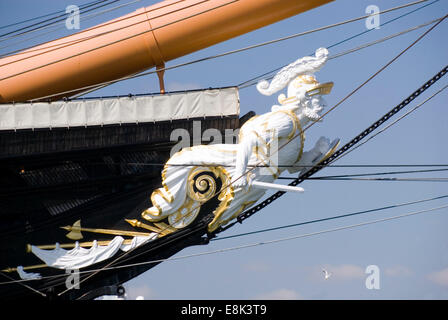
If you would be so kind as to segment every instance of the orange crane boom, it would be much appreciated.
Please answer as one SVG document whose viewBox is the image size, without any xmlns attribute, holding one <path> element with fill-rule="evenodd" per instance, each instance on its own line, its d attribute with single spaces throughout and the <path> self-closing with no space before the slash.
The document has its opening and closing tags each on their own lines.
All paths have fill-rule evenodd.
<svg viewBox="0 0 448 320">
<path fill-rule="evenodd" d="M 45 43 L 14 55 L 0 59 L 0 103 L 26 101 L 98 84 L 135 74 L 153 67 L 162 68 L 166 62 L 254 30 L 292 16 L 329 2 L 333 0 L 166 0 L 97 26 L 57 40 Z M 54 96 L 49 100 L 55 100 L 84 91 L 80 90 Z M 160 72 L 159 77 L 164 73 Z"/>
</svg>

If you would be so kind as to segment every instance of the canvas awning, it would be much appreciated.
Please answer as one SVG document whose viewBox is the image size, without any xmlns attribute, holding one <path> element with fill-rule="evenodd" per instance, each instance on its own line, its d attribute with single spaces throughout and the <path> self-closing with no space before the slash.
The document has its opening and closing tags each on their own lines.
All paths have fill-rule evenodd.
<svg viewBox="0 0 448 320">
<path fill-rule="evenodd" d="M 82 127 L 104 125 L 131 123 L 139 123 L 222 116 L 239 115 L 239 101 L 238 90 L 235 86 L 230 88 L 199 90 L 194 91 L 170 93 L 155 95 L 144 95 L 104 98 L 84 99 L 66 101 L 6 104 L 0 104 L 0 130 L 12 130 L 46 128 Z"/>
</svg>

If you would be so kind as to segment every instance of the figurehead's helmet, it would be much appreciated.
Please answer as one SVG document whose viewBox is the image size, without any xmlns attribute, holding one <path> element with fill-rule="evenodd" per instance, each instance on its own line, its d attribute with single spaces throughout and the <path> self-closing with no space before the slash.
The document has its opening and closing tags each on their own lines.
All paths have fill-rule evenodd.
<svg viewBox="0 0 448 320">
<path fill-rule="evenodd" d="M 284 94 L 280 94 L 278 98 L 279 103 L 283 105 L 290 104 L 298 103 L 300 95 L 304 95 L 308 97 L 315 95 L 325 95 L 330 93 L 334 84 L 333 82 L 329 82 L 321 84 L 317 81 L 314 75 L 300 75 L 290 82 L 288 86 L 287 92 L 288 96 L 287 99 Z"/>
</svg>

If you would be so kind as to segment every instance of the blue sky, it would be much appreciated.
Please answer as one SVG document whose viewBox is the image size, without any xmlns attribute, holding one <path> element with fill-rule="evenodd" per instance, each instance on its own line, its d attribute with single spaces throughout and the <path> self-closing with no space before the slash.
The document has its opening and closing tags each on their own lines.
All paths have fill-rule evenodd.
<svg viewBox="0 0 448 320">
<path fill-rule="evenodd" d="M 147 299 L 253 299 L 257 298 L 318 299 L 448 299 L 448 209 L 407 218 L 306 238 L 223 253 L 165 262 L 125 284 L 130 299 L 142 294 Z M 338 137 L 345 143 L 406 97 L 445 66 L 448 56 L 448 22 L 445 21 L 377 77 L 325 118 L 324 122 L 314 126 L 307 132 L 306 149 L 311 148 L 320 136 Z M 448 187 L 442 182 L 307 181 L 301 185 L 307 191 L 303 194 L 288 194 L 245 222 L 227 231 L 223 236 L 326 217 L 447 194 Z M 288 63 L 349 36 L 366 30 L 364 20 L 272 45 L 165 72 L 165 79 L 168 89 L 177 90 L 235 85 L 252 77 Z M 444 91 L 411 115 L 335 164 L 446 164 L 448 156 L 446 145 L 448 119 L 447 92 Z M 215 54 L 364 15 L 367 5 L 376 5 L 382 10 L 404 4 L 408 0 L 337 0 L 329 4 L 168 63 L 167 66 Z M 389 41 L 331 61 L 316 75 L 321 82 L 335 81 L 333 92 L 325 98 L 331 107 L 406 47 L 429 27 L 426 27 Z M 433 202 L 243 237 L 212 242 L 207 246 L 186 248 L 176 256 L 181 256 L 318 231 L 444 205 L 447 200 L 438 200 Z M 448 1 L 441 0 L 436 3 L 395 22 L 331 49 L 333 54 L 437 18 L 447 13 Z M 2 25 L 63 9 L 70 4 L 81 5 L 90 1 L 68 0 L 16 0 L 0 2 L 0 14 Z M 153 75 L 115 84 L 91 94 L 91 96 L 154 92 L 158 91 L 158 81 Z M 240 91 L 241 115 L 251 110 L 259 114 L 269 111 L 276 98 L 261 96 L 253 86 Z M 135 4 L 81 24 L 82 29 L 152 4 L 158 1 L 143 0 Z M 377 265 L 380 269 L 381 289 L 368 291 L 365 286 L 367 265 Z M 372 172 L 388 169 L 328 168 L 321 171 L 320 175 Z M 448 83 L 446 76 L 404 110 L 408 110 Z M 422 5 L 417 5 L 380 16 L 383 22 Z M 422 173 L 417 177 L 448 177 L 440 173 Z M 322 267 L 334 274 L 327 280 L 323 279 Z M 63 29 L 51 36 L 58 37 L 68 33 Z M 38 43 L 50 38 L 43 37 L 26 43 Z"/>
</svg>

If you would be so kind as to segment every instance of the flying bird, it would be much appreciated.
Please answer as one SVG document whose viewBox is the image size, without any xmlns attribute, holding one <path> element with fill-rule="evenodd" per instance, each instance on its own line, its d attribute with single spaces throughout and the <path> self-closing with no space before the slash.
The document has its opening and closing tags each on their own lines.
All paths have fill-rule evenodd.
<svg viewBox="0 0 448 320">
<path fill-rule="evenodd" d="M 331 275 L 331 273 L 324 269 L 321 270 L 323 271 L 325 280 L 329 279 Z"/>
</svg>

